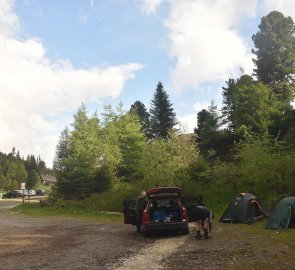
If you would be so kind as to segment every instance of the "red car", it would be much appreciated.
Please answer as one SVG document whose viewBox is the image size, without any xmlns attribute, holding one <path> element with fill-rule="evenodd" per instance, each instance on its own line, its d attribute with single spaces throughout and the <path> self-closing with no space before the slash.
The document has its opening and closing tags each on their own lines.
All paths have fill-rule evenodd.
<svg viewBox="0 0 295 270">
<path fill-rule="evenodd" d="M 146 191 L 147 195 L 147 204 L 143 212 L 142 219 L 142 223 L 141 230 L 143 234 L 152 231 L 175 230 L 182 231 L 183 234 L 189 234 L 189 225 L 188 227 L 189 218 L 187 209 L 184 206 L 180 196 L 181 192 L 181 189 L 177 187 L 159 187 L 157 188 L 153 188 Z M 136 225 L 135 204 L 135 200 L 124 200 L 124 223 Z"/>
</svg>

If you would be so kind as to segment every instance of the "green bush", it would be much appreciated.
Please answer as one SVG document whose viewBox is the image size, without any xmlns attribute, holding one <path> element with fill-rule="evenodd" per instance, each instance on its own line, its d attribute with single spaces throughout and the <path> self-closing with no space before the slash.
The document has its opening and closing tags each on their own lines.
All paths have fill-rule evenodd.
<svg viewBox="0 0 295 270">
<path fill-rule="evenodd" d="M 236 191 L 232 185 L 225 185 L 210 183 L 211 184 L 201 183 L 191 183 L 182 187 L 183 191 L 181 196 L 188 197 L 198 195 L 202 195 L 204 204 L 211 210 L 218 215 L 222 214 L 227 205 L 233 200 L 236 195 Z"/>
<path fill-rule="evenodd" d="M 123 208 L 123 199 L 135 199 L 138 195 L 140 191 L 146 189 L 140 184 L 136 185 L 132 185 L 124 183 L 117 183 L 111 190 L 97 194 L 94 194 L 87 198 L 83 200 L 65 200 L 59 199 L 55 202 L 54 206 L 60 209 L 64 208 L 71 209 L 76 209 L 88 211 L 107 211 L 122 212 Z"/>
</svg>

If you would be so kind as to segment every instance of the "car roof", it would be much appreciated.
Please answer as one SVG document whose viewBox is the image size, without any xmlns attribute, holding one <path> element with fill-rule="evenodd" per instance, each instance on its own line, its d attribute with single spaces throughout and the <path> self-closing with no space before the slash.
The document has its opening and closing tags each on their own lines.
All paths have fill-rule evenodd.
<svg viewBox="0 0 295 270">
<path fill-rule="evenodd" d="M 147 190 L 146 193 L 148 197 L 179 197 L 181 192 L 181 188 L 177 187 L 155 187 L 157 188 L 152 188 Z"/>
</svg>

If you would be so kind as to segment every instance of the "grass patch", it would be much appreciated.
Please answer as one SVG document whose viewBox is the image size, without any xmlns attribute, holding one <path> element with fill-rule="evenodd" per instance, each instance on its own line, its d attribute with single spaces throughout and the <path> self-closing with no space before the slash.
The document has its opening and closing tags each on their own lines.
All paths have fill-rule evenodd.
<svg viewBox="0 0 295 270">
<path fill-rule="evenodd" d="M 45 192 L 47 193 L 51 193 L 52 191 L 52 187 L 47 185 L 41 184 L 40 184 L 34 189 L 39 189 L 47 191 Z"/>
<path fill-rule="evenodd" d="M 295 228 L 290 228 L 286 230 L 281 230 L 265 229 L 265 226 L 267 222 L 266 220 L 262 220 L 264 221 L 255 222 L 255 223 L 248 226 L 243 226 L 243 229 L 248 232 L 265 237 L 279 241 L 292 247 L 295 247 Z"/>
<path fill-rule="evenodd" d="M 17 206 L 9 210 L 11 212 L 20 214 L 31 217 L 61 217 L 74 218 L 91 220 L 95 220 L 103 222 L 108 222 L 123 223 L 123 217 L 121 213 L 100 212 L 98 211 L 77 209 L 69 206 L 61 208 L 53 207 L 42 207 L 37 203 L 26 203 Z"/>
</svg>

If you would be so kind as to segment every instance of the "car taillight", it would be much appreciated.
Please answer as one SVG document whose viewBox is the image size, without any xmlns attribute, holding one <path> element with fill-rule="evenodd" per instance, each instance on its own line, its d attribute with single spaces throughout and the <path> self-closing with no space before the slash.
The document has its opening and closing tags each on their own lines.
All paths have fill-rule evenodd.
<svg viewBox="0 0 295 270">
<path fill-rule="evenodd" d="M 142 219 L 142 223 L 145 224 L 149 223 L 149 221 L 148 212 L 146 208 L 143 212 Z"/>
<path fill-rule="evenodd" d="M 188 214 L 186 208 L 183 207 L 182 210 L 182 222 L 187 222 L 188 220 Z"/>
</svg>

